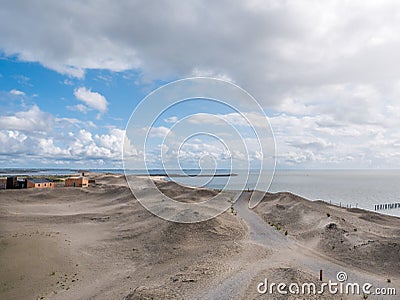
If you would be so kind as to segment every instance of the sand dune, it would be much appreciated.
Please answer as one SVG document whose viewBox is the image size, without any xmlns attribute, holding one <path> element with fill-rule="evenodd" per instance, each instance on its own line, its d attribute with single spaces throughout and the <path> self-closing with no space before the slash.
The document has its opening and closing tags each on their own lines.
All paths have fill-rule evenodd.
<svg viewBox="0 0 400 300">
<path fill-rule="evenodd" d="M 379 274 L 387 276 L 399 276 L 400 264 L 400 218 L 388 216 L 362 210 L 341 208 L 321 202 L 311 202 L 289 193 L 269 194 L 255 210 L 266 222 L 273 226 L 278 226 L 282 232 L 287 231 L 289 235 L 301 244 L 309 247 L 315 250 L 354 267 L 358 267 Z"/>
<path fill-rule="evenodd" d="M 145 210 L 132 195 L 123 176 L 90 174 L 96 178 L 96 186 L 85 189 L 73 188 L 57 188 L 50 190 L 28 190 L 0 191 L 0 299 L 217 299 L 252 299 L 266 296 L 257 294 L 256 286 L 266 275 L 277 280 L 318 281 L 318 268 L 323 268 L 327 277 L 333 277 L 338 270 L 345 268 L 353 278 L 372 280 L 382 286 L 397 286 L 400 278 L 399 270 L 399 219 L 358 210 L 340 209 L 321 202 L 311 202 L 287 193 L 268 195 L 253 211 L 247 208 L 247 194 L 235 205 L 235 211 L 230 210 L 209 221 L 192 224 L 181 224 L 164 221 Z M 184 188 L 171 183 L 157 181 L 156 185 L 178 201 L 193 202 L 215 195 L 215 191 Z M 341 299 L 327 296 L 322 299 Z"/>
</svg>

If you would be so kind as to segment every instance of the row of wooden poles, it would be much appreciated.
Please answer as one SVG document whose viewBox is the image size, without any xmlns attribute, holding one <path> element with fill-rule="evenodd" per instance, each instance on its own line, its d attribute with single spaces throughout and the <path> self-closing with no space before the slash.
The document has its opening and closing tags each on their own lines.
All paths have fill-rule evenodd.
<svg viewBox="0 0 400 300">
<path fill-rule="evenodd" d="M 400 208 L 400 203 L 390 203 L 388 204 L 376 204 L 374 208 L 376 210 L 374 211 L 380 210 L 395 209 Z"/>
</svg>

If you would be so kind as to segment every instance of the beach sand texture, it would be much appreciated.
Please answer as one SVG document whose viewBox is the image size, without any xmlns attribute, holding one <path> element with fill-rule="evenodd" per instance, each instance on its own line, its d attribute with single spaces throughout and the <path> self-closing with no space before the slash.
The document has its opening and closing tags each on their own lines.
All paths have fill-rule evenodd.
<svg viewBox="0 0 400 300">
<path fill-rule="evenodd" d="M 319 270 L 323 268 L 324 280 L 335 280 L 337 271 L 346 271 L 351 282 L 370 282 L 379 287 L 396 287 L 400 293 L 400 219 L 361 210 L 340 208 L 321 202 L 311 202 L 288 193 L 268 194 L 253 211 L 247 208 L 248 193 L 243 194 L 232 209 L 209 221 L 192 224 L 178 224 L 162 220 L 145 210 L 132 195 L 122 175 L 91 174 L 96 180 L 96 186 L 82 189 L 58 187 L 50 190 L 29 189 L 0 191 L 0 299 L 264 299 L 268 296 L 257 294 L 257 285 L 267 277 L 275 282 L 319 282 Z M 169 195 L 181 201 L 200 201 L 214 195 L 215 191 L 184 188 L 170 182 L 157 181 L 158 185 Z M 307 296 L 307 299 L 363 299 L 359 296 L 326 295 Z M 297 299 L 286 295 L 274 295 L 274 299 Z M 367 299 L 378 299 L 371 296 Z"/>
</svg>

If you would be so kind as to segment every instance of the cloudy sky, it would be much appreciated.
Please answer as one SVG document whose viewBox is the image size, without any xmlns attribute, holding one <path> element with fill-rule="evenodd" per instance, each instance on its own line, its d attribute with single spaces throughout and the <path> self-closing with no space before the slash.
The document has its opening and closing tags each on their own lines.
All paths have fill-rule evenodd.
<svg viewBox="0 0 400 300">
<path fill-rule="evenodd" d="M 132 1 L 103 1 L 2 1 L 0 8 L 0 167 L 121 167 L 122 138 L 128 119 L 139 102 L 152 90 L 174 80 L 192 76 L 211 76 L 231 81 L 245 89 L 257 99 L 268 117 L 275 135 L 278 168 L 400 168 L 400 2 L 396 1 Z M 179 117 L 179 111 L 154 124 L 153 135 L 164 135 Z M 218 151 L 212 145 L 194 140 L 188 147 L 188 155 Z M 221 110 L 215 113 L 230 118 L 233 113 Z"/>
</svg>

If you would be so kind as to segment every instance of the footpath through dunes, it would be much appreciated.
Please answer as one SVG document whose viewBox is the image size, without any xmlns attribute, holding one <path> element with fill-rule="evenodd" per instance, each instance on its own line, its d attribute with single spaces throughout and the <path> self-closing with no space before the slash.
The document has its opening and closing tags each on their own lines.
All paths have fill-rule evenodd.
<svg viewBox="0 0 400 300">
<path fill-rule="evenodd" d="M 376 287 L 393 287 L 400 291 L 400 272 L 398 267 L 400 259 L 399 242 L 399 219 L 394 217 L 382 217 L 376 214 L 356 209 L 344 209 L 328 205 L 322 202 L 311 202 L 300 197 L 287 193 L 267 194 L 259 205 L 253 211 L 247 207 L 250 193 L 244 192 L 234 206 L 238 216 L 248 228 L 248 233 L 242 242 L 248 243 L 261 252 L 259 244 L 269 251 L 269 257 L 255 261 L 240 261 L 241 265 L 227 277 L 217 280 L 212 288 L 200 295 L 199 299 L 261 299 L 267 295 L 257 294 L 257 285 L 266 278 L 275 283 L 314 283 L 319 286 L 319 271 L 323 269 L 323 280 L 338 282 L 336 276 L 338 272 L 346 272 L 349 282 L 362 284 L 367 282 Z M 326 292 L 322 299 L 360 299 L 360 295 L 330 295 Z M 297 295 L 280 295 L 275 292 L 274 299 L 296 299 Z M 336 244 L 349 246 L 348 251 L 333 252 Z M 375 247 L 370 247 L 371 242 L 362 242 L 369 238 L 373 228 Z M 321 299 L 321 295 L 307 295 L 307 299 Z M 397 299 L 398 296 L 386 296 L 385 299 Z M 349 241 L 357 241 L 355 245 L 348 245 Z M 347 224 L 346 229 L 340 227 L 343 223 Z M 362 246 L 367 246 L 361 251 L 356 251 Z M 363 228 L 355 231 L 356 225 Z M 343 241 L 344 236 L 348 238 L 348 242 Z M 365 220 L 376 220 L 371 222 Z"/>
<path fill-rule="evenodd" d="M 264 199 L 254 210 L 266 223 L 279 228 L 281 232 L 287 232 L 289 237 L 301 245 L 341 262 L 346 265 L 379 275 L 388 277 L 400 277 L 400 218 L 354 208 L 342 208 L 320 201 L 312 202 L 290 193 L 267 194 Z"/>
</svg>

